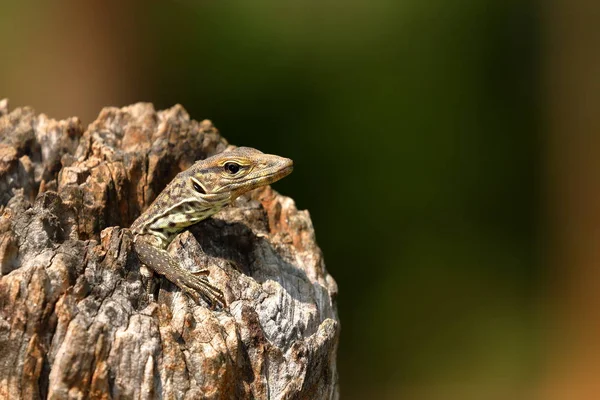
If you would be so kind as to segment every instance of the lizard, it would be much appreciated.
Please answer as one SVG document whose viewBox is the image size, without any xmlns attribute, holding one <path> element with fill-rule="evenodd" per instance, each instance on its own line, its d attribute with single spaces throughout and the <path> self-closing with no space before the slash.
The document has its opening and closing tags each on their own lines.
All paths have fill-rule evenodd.
<svg viewBox="0 0 600 400">
<path fill-rule="evenodd" d="M 222 291 L 210 284 L 206 278 L 208 271 L 204 270 L 193 273 L 182 267 L 170 255 L 166 249 L 176 236 L 186 228 L 217 213 L 228 204 L 232 204 L 237 197 L 253 189 L 270 184 L 290 174 L 293 169 L 293 161 L 287 158 L 269 154 L 247 147 L 239 147 L 232 150 L 219 153 L 211 157 L 195 162 L 192 166 L 176 175 L 151 204 L 132 224 L 130 228 L 133 234 L 133 248 L 140 262 L 155 272 L 166 277 L 197 303 L 202 295 L 208 301 L 211 307 L 225 307 L 226 303 Z"/>
</svg>

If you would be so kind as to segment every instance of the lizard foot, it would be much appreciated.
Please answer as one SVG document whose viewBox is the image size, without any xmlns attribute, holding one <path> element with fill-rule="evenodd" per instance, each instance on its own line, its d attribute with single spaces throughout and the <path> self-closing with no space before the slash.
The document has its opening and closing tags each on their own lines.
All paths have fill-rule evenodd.
<svg viewBox="0 0 600 400">
<path fill-rule="evenodd" d="M 200 296 L 204 297 L 209 303 L 212 309 L 218 308 L 222 309 L 226 307 L 226 302 L 223 294 L 219 289 L 212 285 L 203 277 L 198 276 L 195 274 L 189 273 L 191 274 L 179 277 L 176 282 L 177 286 L 181 288 L 181 290 L 193 299 L 196 303 L 200 303 Z"/>
</svg>

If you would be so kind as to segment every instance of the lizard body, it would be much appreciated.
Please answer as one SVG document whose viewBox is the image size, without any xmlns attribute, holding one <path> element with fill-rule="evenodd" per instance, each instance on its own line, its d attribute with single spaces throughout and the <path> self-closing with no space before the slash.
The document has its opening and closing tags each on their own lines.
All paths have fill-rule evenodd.
<svg viewBox="0 0 600 400">
<path fill-rule="evenodd" d="M 193 273 L 181 267 L 166 251 L 168 245 L 185 228 L 213 215 L 242 194 L 258 187 L 270 184 L 288 175 L 294 169 L 292 160 L 274 155 L 265 154 L 253 148 L 240 147 L 194 163 L 191 167 L 177 175 L 165 188 L 148 208 L 130 225 L 134 236 L 134 249 L 141 262 L 174 283 L 198 303 L 200 294 L 208 299 L 212 305 L 226 306 L 222 292 L 206 280 L 207 270 Z"/>
</svg>

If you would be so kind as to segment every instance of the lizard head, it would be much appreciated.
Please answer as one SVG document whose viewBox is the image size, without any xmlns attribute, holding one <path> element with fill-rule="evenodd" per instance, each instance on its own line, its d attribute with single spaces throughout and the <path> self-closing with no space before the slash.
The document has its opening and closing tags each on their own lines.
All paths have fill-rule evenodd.
<svg viewBox="0 0 600 400">
<path fill-rule="evenodd" d="M 230 202 L 242 194 L 258 187 L 270 184 L 290 174 L 293 168 L 293 161 L 283 157 L 263 153 L 255 149 L 246 147 L 240 147 L 232 150 L 223 152 L 196 163 L 189 171 L 189 182 L 190 188 L 203 198 L 209 198 L 213 195 L 220 197 L 226 194 Z"/>
<path fill-rule="evenodd" d="M 293 166 L 292 160 L 274 155 L 265 154 L 255 149 L 242 147 L 215 155 L 204 160 L 198 161 L 186 170 L 178 174 L 174 180 L 164 189 L 146 211 L 131 226 L 135 232 L 148 232 L 153 234 L 165 243 L 169 243 L 177 233 L 184 228 L 213 215 L 228 203 L 232 202 L 240 195 L 255 188 L 273 183 L 291 173 Z"/>
</svg>

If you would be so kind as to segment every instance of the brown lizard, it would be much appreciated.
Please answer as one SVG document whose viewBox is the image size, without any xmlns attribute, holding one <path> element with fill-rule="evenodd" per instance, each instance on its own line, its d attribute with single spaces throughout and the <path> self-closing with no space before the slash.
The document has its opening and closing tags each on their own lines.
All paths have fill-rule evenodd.
<svg viewBox="0 0 600 400">
<path fill-rule="evenodd" d="M 242 147 L 229 151 L 223 152 L 195 163 L 191 167 L 177 175 L 158 196 L 154 201 L 130 226 L 134 236 L 134 249 L 140 261 L 175 284 L 185 293 L 198 302 L 201 294 L 214 306 L 222 307 L 226 305 L 222 292 L 206 280 L 207 270 L 193 273 L 181 267 L 166 251 L 167 247 L 177 235 L 187 227 L 211 216 L 236 199 L 240 195 L 258 187 L 270 184 L 290 174 L 293 168 L 292 160 L 274 155 L 265 154 L 253 148 Z"/>
</svg>

